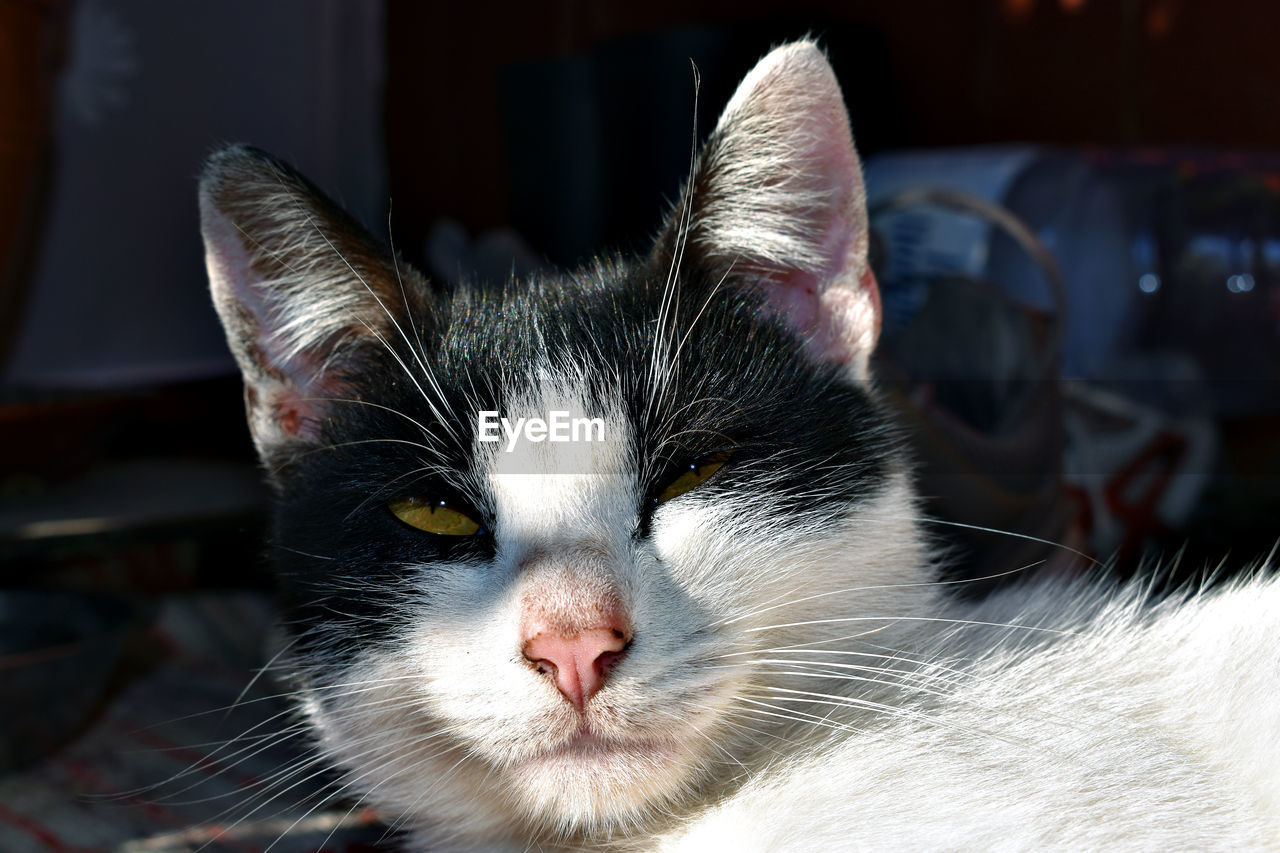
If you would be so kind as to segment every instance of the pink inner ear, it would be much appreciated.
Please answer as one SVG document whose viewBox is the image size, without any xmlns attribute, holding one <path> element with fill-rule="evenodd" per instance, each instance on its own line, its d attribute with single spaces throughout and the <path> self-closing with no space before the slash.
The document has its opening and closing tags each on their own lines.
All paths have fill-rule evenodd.
<svg viewBox="0 0 1280 853">
<path fill-rule="evenodd" d="M 867 230 L 860 169 L 850 138 L 843 103 L 836 91 L 828 103 L 811 116 L 810 127 L 815 133 L 804 140 L 808 146 L 800 179 L 810 183 L 815 197 L 825 195 L 825 201 L 805 211 L 802 220 L 805 233 L 809 234 L 818 263 L 811 268 L 778 270 L 765 286 L 769 309 L 805 340 L 810 356 L 825 362 L 850 366 L 862 376 L 880 329 L 880 304 L 877 284 L 866 263 Z"/>
<path fill-rule="evenodd" d="M 274 420 L 278 425 L 281 432 L 291 437 L 313 439 L 314 426 L 308 430 L 308 425 L 314 423 L 314 413 L 295 391 L 281 391 L 274 403 Z"/>
<path fill-rule="evenodd" d="M 864 365 L 879 336 L 881 319 L 881 306 L 877 283 L 870 269 L 865 269 L 855 286 L 824 285 L 821 275 L 810 272 L 793 271 L 768 283 L 766 293 L 769 310 L 805 339 L 812 355 L 822 361 L 844 365 L 855 364 Z"/>
<path fill-rule="evenodd" d="M 254 366 L 254 372 L 246 371 L 246 382 L 253 393 L 246 395 L 252 420 L 264 429 L 276 433 L 278 438 L 295 439 L 313 443 L 320 439 L 319 424 L 325 416 L 328 398 L 343 395 L 339 381 L 328 372 L 322 370 L 307 353 L 296 354 L 286 366 L 269 358 L 266 347 L 253 347 L 247 352 Z"/>
<path fill-rule="evenodd" d="M 338 395 L 337 381 L 323 370 L 314 354 L 306 351 L 287 354 L 287 343 L 277 338 L 278 308 L 271 301 L 261 273 L 256 270 L 241 233 L 232 221 L 210 200 L 202 198 L 202 220 L 208 272 L 215 305 L 227 331 L 229 343 L 242 371 L 246 385 L 246 404 L 254 434 L 260 446 L 273 446 L 282 440 L 312 442 L 319 441 L 319 424 L 324 415 L 324 398 Z"/>
<path fill-rule="evenodd" d="M 821 295 L 819 275 L 811 272 L 794 271 L 770 280 L 765 284 L 768 308 L 788 326 L 803 336 L 810 337 L 818 332 Z"/>
</svg>

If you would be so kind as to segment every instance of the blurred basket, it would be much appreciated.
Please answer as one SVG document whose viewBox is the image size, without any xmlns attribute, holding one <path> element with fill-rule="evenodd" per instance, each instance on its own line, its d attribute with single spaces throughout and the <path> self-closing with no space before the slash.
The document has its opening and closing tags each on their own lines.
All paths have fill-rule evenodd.
<svg viewBox="0 0 1280 853">
<path fill-rule="evenodd" d="M 950 576 L 974 581 L 964 589 L 975 595 L 1045 564 L 1061 565 L 1061 556 L 1073 553 L 1056 545 L 1069 538 L 1075 506 L 1063 487 L 1061 475 L 1065 436 L 1059 378 L 1068 292 L 1055 258 L 1030 229 L 1006 208 L 970 193 L 944 188 L 914 188 L 891 195 L 870 208 L 874 219 L 912 207 L 927 206 L 983 220 L 1013 239 L 1041 270 L 1054 309 L 1046 311 L 1015 302 L 997 284 L 942 270 L 930 281 L 926 298 L 914 316 L 900 329 L 887 328 L 876 364 L 877 377 L 907 427 L 917 459 L 917 486 L 931 516 L 941 522 L 935 536 L 951 548 Z M 875 240 L 881 252 L 886 241 Z"/>
</svg>

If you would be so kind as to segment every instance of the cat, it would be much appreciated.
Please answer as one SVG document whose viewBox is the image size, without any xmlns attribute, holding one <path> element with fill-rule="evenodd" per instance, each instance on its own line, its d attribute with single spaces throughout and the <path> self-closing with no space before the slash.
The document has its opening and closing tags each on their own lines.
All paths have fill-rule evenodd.
<svg viewBox="0 0 1280 853">
<path fill-rule="evenodd" d="M 272 541 L 291 676 L 317 745 L 354 800 L 375 805 L 416 850 L 697 850 L 1280 849 L 1280 585 L 1266 574 L 1165 599 L 1085 581 L 1029 580 L 976 603 L 949 594 L 921 526 L 907 455 L 870 372 L 882 311 L 867 252 L 865 192 L 839 85 L 821 49 L 806 40 L 774 49 L 749 72 L 724 110 L 648 255 L 628 261 L 607 256 L 568 273 L 437 290 L 291 168 L 257 149 L 230 146 L 207 160 L 199 192 L 211 294 L 244 378 L 248 424 L 276 495 Z"/>
</svg>

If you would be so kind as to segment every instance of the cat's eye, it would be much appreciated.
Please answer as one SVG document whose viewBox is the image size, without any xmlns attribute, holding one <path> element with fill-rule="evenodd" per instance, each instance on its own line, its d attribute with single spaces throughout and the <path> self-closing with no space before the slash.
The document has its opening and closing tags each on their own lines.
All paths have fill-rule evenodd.
<svg viewBox="0 0 1280 853">
<path fill-rule="evenodd" d="M 452 506 L 446 501 L 431 501 L 414 497 L 392 500 L 387 506 L 395 516 L 403 522 L 422 531 L 444 536 L 471 536 L 481 532 L 480 524 L 463 512 Z"/>
<path fill-rule="evenodd" d="M 722 468 L 727 462 L 731 455 L 730 450 L 709 455 L 696 462 L 691 464 L 662 490 L 655 500 L 655 504 L 660 504 L 686 493 L 700 485 Z"/>
</svg>

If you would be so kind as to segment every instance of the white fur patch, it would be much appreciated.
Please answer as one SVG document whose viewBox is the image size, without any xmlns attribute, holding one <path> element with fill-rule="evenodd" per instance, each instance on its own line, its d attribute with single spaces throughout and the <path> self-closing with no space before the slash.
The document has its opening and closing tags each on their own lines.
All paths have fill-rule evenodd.
<svg viewBox="0 0 1280 853">
<path fill-rule="evenodd" d="M 978 608 L 955 608 L 950 615 L 1002 624 L 1038 625 L 1041 630 L 956 629 L 952 650 L 940 643 L 933 654 L 959 661 L 927 677 L 939 694 L 902 695 L 890 715 L 869 719 L 822 747 L 798 753 L 659 845 L 663 851 L 695 851 L 728 845 L 743 851 L 861 850 L 892 846 L 912 850 L 1259 850 L 1280 848 L 1280 706 L 1273 693 L 1280 682 L 1280 582 L 1273 578 L 1251 581 L 1183 603 L 1150 606 L 1134 591 L 1113 598 L 1088 587 L 1046 586 L 1017 590 Z"/>
</svg>

